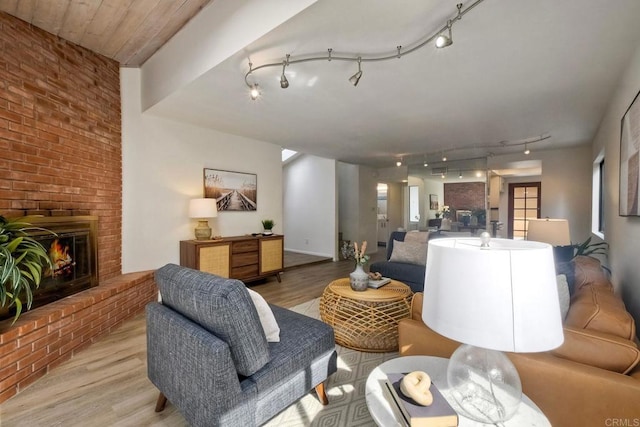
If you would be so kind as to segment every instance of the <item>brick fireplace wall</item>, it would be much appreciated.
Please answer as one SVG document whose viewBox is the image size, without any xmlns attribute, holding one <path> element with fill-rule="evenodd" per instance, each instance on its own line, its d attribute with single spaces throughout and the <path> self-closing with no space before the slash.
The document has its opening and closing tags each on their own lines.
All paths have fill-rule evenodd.
<svg viewBox="0 0 640 427">
<path fill-rule="evenodd" d="M 470 182 L 466 183 L 444 183 L 444 205 L 450 206 L 450 208 L 454 210 L 461 209 L 466 210 L 485 209 L 486 204 L 485 187 L 485 183 L 481 182 Z"/>
<path fill-rule="evenodd" d="M 104 280 L 121 274 L 122 167 L 119 63 L 66 41 L 0 11 L 0 177 L 0 215 L 18 216 L 28 213 L 42 211 L 72 212 L 78 211 L 99 217 L 98 243 L 99 251 L 99 279 Z"/>
<path fill-rule="evenodd" d="M 0 402 L 10 398 L 47 372 L 126 320 L 142 312 L 147 302 L 156 299 L 157 291 L 151 271 L 121 275 L 122 179 L 121 114 L 119 64 L 32 26 L 0 11 L 0 163 L 0 215 L 13 216 L 35 213 L 63 215 L 81 214 L 98 216 L 98 286 L 25 313 L 13 326 L 10 319 L 0 322 Z"/>
</svg>

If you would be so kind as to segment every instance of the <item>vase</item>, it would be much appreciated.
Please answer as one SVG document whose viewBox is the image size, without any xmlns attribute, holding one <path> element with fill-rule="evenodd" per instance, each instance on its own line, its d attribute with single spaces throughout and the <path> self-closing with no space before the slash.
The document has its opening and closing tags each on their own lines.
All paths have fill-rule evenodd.
<svg viewBox="0 0 640 427">
<path fill-rule="evenodd" d="M 369 278 L 368 274 L 364 271 L 363 266 L 357 263 L 355 270 L 350 274 L 350 285 L 352 290 L 357 291 L 363 291 L 367 290 L 368 286 Z"/>
</svg>

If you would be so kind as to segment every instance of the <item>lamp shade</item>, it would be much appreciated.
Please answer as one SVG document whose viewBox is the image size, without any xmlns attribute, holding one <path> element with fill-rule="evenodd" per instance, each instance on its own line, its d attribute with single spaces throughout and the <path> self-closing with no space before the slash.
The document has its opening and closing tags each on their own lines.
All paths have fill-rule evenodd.
<svg viewBox="0 0 640 427">
<path fill-rule="evenodd" d="M 190 200 L 189 207 L 189 216 L 192 218 L 212 218 L 217 217 L 217 206 L 216 199 L 212 198 L 200 198 Z"/>
<path fill-rule="evenodd" d="M 549 350 L 558 347 L 563 341 L 563 335 L 552 248 L 547 244 L 536 242 L 501 239 L 491 239 L 488 248 L 481 247 L 481 241 L 477 238 L 436 239 L 429 242 L 425 279 L 423 311 L 423 322 L 442 336 L 467 344 L 492 350 L 516 352 L 536 352 Z"/>
<path fill-rule="evenodd" d="M 528 220 L 527 236 L 527 240 L 547 243 L 553 246 L 565 246 L 571 244 L 568 219 L 551 219 L 547 218 L 545 219 L 532 219 Z"/>
</svg>

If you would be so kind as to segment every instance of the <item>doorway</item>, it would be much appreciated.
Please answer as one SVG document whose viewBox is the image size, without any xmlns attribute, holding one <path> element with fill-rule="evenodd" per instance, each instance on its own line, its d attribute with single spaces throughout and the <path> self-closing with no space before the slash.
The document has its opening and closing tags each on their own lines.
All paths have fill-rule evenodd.
<svg viewBox="0 0 640 427">
<path fill-rule="evenodd" d="M 519 240 L 525 239 L 529 219 L 535 219 L 540 217 L 541 199 L 541 182 L 530 182 L 528 183 L 515 183 L 509 184 L 508 205 L 508 238 Z"/>
</svg>

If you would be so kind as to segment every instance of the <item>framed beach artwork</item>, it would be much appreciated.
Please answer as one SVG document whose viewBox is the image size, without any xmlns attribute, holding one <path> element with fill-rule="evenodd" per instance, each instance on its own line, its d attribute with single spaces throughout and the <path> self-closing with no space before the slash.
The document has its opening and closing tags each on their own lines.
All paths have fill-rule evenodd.
<svg viewBox="0 0 640 427">
<path fill-rule="evenodd" d="M 640 106 L 639 93 L 635 97 L 630 106 L 624 115 L 621 121 L 620 162 L 619 189 L 619 215 L 624 216 L 640 216 L 639 200 L 640 192 Z"/>
<path fill-rule="evenodd" d="M 236 172 L 221 170 L 204 168 L 204 198 L 215 198 L 217 202 L 218 211 L 257 211 L 257 174 Z"/>
</svg>

